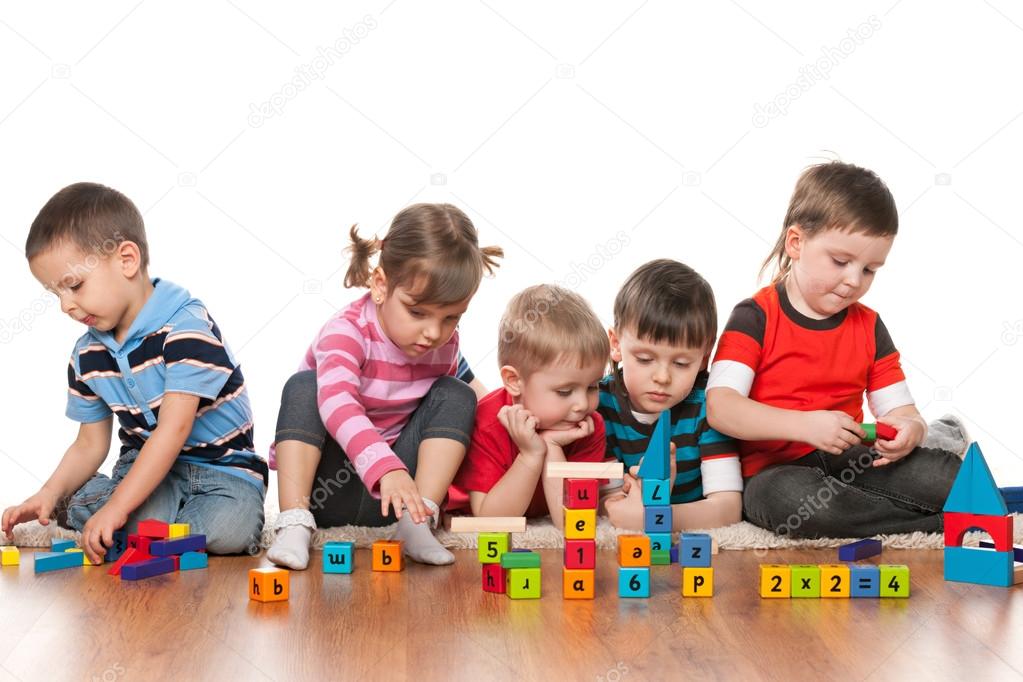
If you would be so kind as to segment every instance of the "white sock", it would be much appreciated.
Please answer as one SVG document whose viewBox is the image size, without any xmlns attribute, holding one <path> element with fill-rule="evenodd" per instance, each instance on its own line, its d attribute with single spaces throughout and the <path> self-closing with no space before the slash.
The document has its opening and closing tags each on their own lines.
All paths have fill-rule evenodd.
<svg viewBox="0 0 1023 682">
<path fill-rule="evenodd" d="M 267 553 L 268 559 L 277 565 L 296 570 L 303 570 L 307 568 L 309 560 L 309 548 L 312 534 L 316 527 L 314 517 L 308 510 L 297 508 L 284 511 L 279 515 L 275 524 L 276 538 Z"/>
<path fill-rule="evenodd" d="M 424 523 L 416 524 L 406 509 L 398 523 L 396 538 L 402 541 L 404 554 L 413 560 L 421 563 L 435 565 L 446 565 L 454 563 L 455 556 L 441 545 L 432 533 L 432 527 L 436 525 L 439 510 L 437 504 L 426 498 L 422 498 L 425 504 L 431 512 L 431 518 Z"/>
</svg>

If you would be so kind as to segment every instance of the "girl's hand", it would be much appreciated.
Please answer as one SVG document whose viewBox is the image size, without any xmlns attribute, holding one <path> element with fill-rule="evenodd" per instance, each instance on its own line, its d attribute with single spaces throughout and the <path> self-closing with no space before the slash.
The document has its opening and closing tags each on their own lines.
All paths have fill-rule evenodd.
<svg viewBox="0 0 1023 682">
<path fill-rule="evenodd" d="M 52 493 L 44 487 L 20 504 L 7 508 L 3 513 L 0 528 L 9 540 L 12 536 L 12 531 L 14 526 L 24 522 L 36 519 L 44 526 L 49 524 L 51 515 L 59 497 Z"/>
<path fill-rule="evenodd" d="M 921 417 L 909 417 L 892 416 L 888 417 L 881 417 L 876 421 L 894 427 L 898 432 L 894 440 L 877 440 L 873 447 L 881 456 L 872 463 L 874 467 L 884 466 L 903 458 L 919 445 L 926 436 L 926 429 Z"/>
<path fill-rule="evenodd" d="M 815 448 L 836 455 L 840 454 L 850 447 L 861 443 L 866 434 L 857 422 L 844 412 L 819 410 L 802 414 L 803 426 L 802 432 L 797 439 L 813 446 Z"/>
<path fill-rule="evenodd" d="M 498 413 L 498 418 L 518 448 L 521 455 L 542 461 L 547 451 L 546 441 L 537 433 L 538 419 L 520 405 L 503 406 Z"/>
<path fill-rule="evenodd" d="M 389 507 L 393 507 L 396 518 L 400 519 L 403 514 L 403 506 L 411 514 L 414 522 L 418 525 L 432 516 L 430 512 L 425 505 L 414 481 L 405 469 L 397 469 L 384 474 L 380 479 L 381 514 L 388 517 Z"/>
<path fill-rule="evenodd" d="M 81 547 L 93 563 L 97 564 L 102 563 L 108 547 L 113 545 L 113 532 L 120 529 L 127 523 L 127 514 L 108 502 L 87 521 L 81 533 Z"/>
<path fill-rule="evenodd" d="M 564 447 L 578 440 L 592 435 L 595 429 L 592 416 L 588 416 L 582 421 L 577 423 L 576 427 L 566 430 L 545 430 L 538 433 L 546 442 L 563 448 Z"/>
</svg>

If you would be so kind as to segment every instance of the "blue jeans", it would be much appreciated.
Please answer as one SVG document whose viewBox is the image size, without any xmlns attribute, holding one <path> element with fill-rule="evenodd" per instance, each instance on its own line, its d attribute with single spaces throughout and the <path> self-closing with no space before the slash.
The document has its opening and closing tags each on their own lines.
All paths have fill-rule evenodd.
<svg viewBox="0 0 1023 682">
<path fill-rule="evenodd" d="M 215 467 L 176 462 L 163 480 L 142 505 L 131 513 L 124 528 L 129 533 L 135 533 L 139 521 L 152 518 L 171 523 L 188 523 L 192 534 L 205 534 L 208 552 L 217 554 L 254 553 L 259 551 L 264 518 L 263 505 L 265 493 L 261 485 L 255 485 Z M 139 453 L 137 449 L 122 452 L 112 471 L 112 477 L 97 473 L 68 500 L 67 516 L 68 526 L 81 532 L 87 522 L 108 500 L 130 469 Z"/>
</svg>

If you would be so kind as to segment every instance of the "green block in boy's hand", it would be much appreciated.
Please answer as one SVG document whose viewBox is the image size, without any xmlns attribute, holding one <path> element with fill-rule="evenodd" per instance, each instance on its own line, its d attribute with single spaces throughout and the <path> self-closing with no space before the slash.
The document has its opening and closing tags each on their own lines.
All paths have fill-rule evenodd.
<svg viewBox="0 0 1023 682">
<path fill-rule="evenodd" d="M 508 552 L 501 555 L 501 565 L 503 569 L 522 568 L 539 568 L 541 565 L 540 555 L 534 552 Z"/>
</svg>

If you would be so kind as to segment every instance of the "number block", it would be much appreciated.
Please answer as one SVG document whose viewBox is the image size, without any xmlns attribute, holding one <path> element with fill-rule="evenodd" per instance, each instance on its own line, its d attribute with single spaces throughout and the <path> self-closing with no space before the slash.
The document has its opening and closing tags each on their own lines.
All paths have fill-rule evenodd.
<svg viewBox="0 0 1023 682">
<path fill-rule="evenodd" d="M 403 566 L 403 559 L 401 541 L 385 541 L 381 540 L 373 543 L 372 548 L 372 570 L 380 572 L 398 572 L 402 570 Z"/>
<path fill-rule="evenodd" d="M 541 595 L 541 568 L 514 568 L 506 571 L 506 593 L 512 599 L 539 599 Z"/>
<path fill-rule="evenodd" d="M 649 567 L 651 564 L 651 545 L 650 538 L 644 535 L 620 535 L 618 539 L 619 561 L 619 565 L 623 567 Z"/>
<path fill-rule="evenodd" d="M 844 564 L 820 564 L 821 576 L 821 598 L 850 598 L 850 569 L 848 565 Z"/>
<path fill-rule="evenodd" d="M 482 564 L 482 591 L 500 594 L 504 594 L 506 589 L 506 582 L 507 578 L 505 569 L 503 569 L 499 563 Z"/>
<path fill-rule="evenodd" d="M 208 555 L 204 552 L 189 551 L 182 554 L 179 559 L 179 570 L 182 571 L 208 568 Z"/>
<path fill-rule="evenodd" d="M 564 538 L 569 539 L 595 539 L 596 535 L 596 509 L 573 509 L 565 508 Z"/>
<path fill-rule="evenodd" d="M 285 601 L 289 599 L 290 577 L 289 571 L 276 567 L 251 568 L 248 573 L 249 591 L 250 599 L 262 602 L 270 602 Z"/>
<path fill-rule="evenodd" d="M 684 566 L 682 569 L 682 595 L 685 597 L 713 597 L 713 568 L 709 567 L 702 567 Z"/>
<path fill-rule="evenodd" d="M 504 569 L 527 568 L 540 568 L 541 562 L 541 558 L 538 553 L 527 550 L 521 550 L 506 553 L 501 556 L 500 564 Z"/>
<path fill-rule="evenodd" d="M 595 589 L 595 571 L 592 569 L 571 569 L 565 568 L 563 571 L 563 599 L 594 599 Z"/>
<path fill-rule="evenodd" d="M 478 558 L 480 563 L 499 563 L 502 555 L 509 552 L 511 547 L 511 537 L 509 533 L 494 533 L 488 532 L 478 534 Z"/>
<path fill-rule="evenodd" d="M 650 569 L 647 567 L 619 567 L 619 596 L 623 598 L 649 598 L 650 594 Z"/>
<path fill-rule="evenodd" d="M 563 503 L 565 508 L 576 509 L 596 509 L 599 501 L 598 492 L 599 479 L 580 479 L 566 478 L 563 485 Z"/>
<path fill-rule="evenodd" d="M 880 597 L 907 598 L 910 596 L 910 575 L 908 566 L 904 565 L 888 564 L 880 564 L 878 567 L 880 571 Z"/>
<path fill-rule="evenodd" d="M 644 533 L 670 533 L 672 529 L 672 512 L 671 507 L 667 505 L 661 506 L 648 506 L 644 507 L 645 515 Z"/>
<path fill-rule="evenodd" d="M 680 538 L 679 563 L 685 567 L 710 567 L 712 554 L 711 539 L 709 535 L 698 533 L 683 533 Z"/>
<path fill-rule="evenodd" d="M 870 564 L 854 564 L 850 566 L 850 596 L 853 598 L 878 598 L 880 595 L 880 572 L 878 566 Z"/>
<path fill-rule="evenodd" d="M 819 598 L 821 593 L 821 573 L 819 565 L 791 565 L 791 596 L 794 598 Z"/>
<path fill-rule="evenodd" d="M 791 591 L 792 575 L 790 566 L 777 564 L 760 564 L 760 597 L 765 598 L 783 598 L 787 599 L 791 597 Z"/>
<path fill-rule="evenodd" d="M 350 542 L 342 542 L 337 541 L 325 543 L 323 549 L 323 572 L 334 574 L 348 574 L 352 573 L 354 566 L 354 543 Z"/>
<path fill-rule="evenodd" d="M 643 502 L 644 506 L 659 506 L 670 505 L 671 483 L 670 479 L 643 479 L 641 485 Z"/>
<path fill-rule="evenodd" d="M 564 559 L 564 567 L 570 569 L 594 569 L 596 560 L 596 545 L 595 540 L 565 540 Z"/>
<path fill-rule="evenodd" d="M 666 550 L 651 550 L 651 565 L 671 565 L 670 551 L 665 549 Z"/>
<path fill-rule="evenodd" d="M 649 533 L 647 534 L 650 539 L 652 551 L 660 550 L 669 551 L 672 545 L 672 537 L 671 533 Z"/>
<path fill-rule="evenodd" d="M 5 566 L 16 566 L 20 564 L 20 550 L 15 546 L 3 546 L 0 550 L 0 565 Z"/>
</svg>

